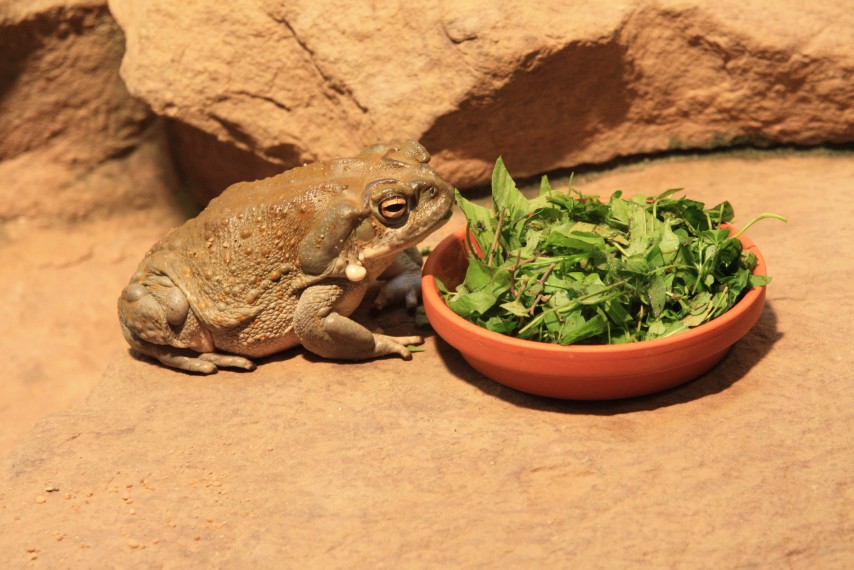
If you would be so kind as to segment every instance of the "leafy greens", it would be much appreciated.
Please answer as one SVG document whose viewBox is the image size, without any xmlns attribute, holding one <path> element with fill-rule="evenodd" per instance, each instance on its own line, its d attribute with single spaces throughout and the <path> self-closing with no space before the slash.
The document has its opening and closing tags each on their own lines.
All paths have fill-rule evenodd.
<svg viewBox="0 0 854 570">
<path fill-rule="evenodd" d="M 450 292 L 440 284 L 449 307 L 463 317 L 491 331 L 522 338 L 560 344 L 614 344 L 661 338 L 695 327 L 725 313 L 752 287 L 767 285 L 771 277 L 751 274 L 758 261 L 724 225 L 735 215 L 729 201 L 707 209 L 702 202 L 674 197 L 679 188 L 651 197 L 636 195 L 626 200 L 618 190 L 606 201 L 577 192 L 571 185 L 567 194 L 553 189 L 544 175 L 537 196 L 529 200 L 521 193 L 499 157 L 492 176 L 492 209 L 478 205 L 456 193 L 456 200 L 468 221 L 469 263 L 464 281 Z M 750 221 L 744 229 L 763 218 L 786 219 L 775 214 L 763 214 Z"/>
</svg>

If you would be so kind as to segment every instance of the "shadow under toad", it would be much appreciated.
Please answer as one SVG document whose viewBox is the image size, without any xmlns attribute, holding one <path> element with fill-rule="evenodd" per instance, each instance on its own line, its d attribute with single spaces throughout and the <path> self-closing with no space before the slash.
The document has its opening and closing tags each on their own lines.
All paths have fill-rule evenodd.
<svg viewBox="0 0 854 570">
<path fill-rule="evenodd" d="M 752 368 L 766 356 L 773 346 L 783 335 L 777 329 L 777 318 L 770 303 L 766 303 L 762 313 L 753 328 L 731 348 L 718 365 L 698 378 L 680 386 L 650 395 L 627 399 L 604 401 L 575 401 L 555 399 L 523 393 L 494 382 L 471 368 L 458 351 L 439 338 L 437 342 L 437 349 L 449 372 L 487 394 L 521 407 L 563 413 L 602 415 L 613 415 L 651 410 L 684 403 L 724 391 L 747 374 Z"/>
</svg>

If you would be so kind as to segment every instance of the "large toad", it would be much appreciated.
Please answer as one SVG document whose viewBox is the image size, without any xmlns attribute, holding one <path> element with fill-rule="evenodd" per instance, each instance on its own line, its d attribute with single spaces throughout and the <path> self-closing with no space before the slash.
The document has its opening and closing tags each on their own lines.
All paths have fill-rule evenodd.
<svg viewBox="0 0 854 570">
<path fill-rule="evenodd" d="M 420 275 L 420 255 L 411 247 L 448 220 L 455 190 L 428 166 L 429 153 L 414 140 L 369 147 L 353 158 L 313 163 L 264 180 L 230 186 L 195 218 L 169 233 L 149 251 L 117 301 L 122 332 L 133 349 L 177 369 L 208 374 L 221 367 L 254 368 L 252 360 L 298 345 L 326 358 L 352 360 L 367 359 L 389 354 L 412 358 L 406 345 L 422 343 L 421 337 L 397 337 L 375 334 L 348 317 L 360 303 L 371 279 L 388 279 L 378 298 L 380 305 L 405 296 L 411 305 Z"/>
</svg>

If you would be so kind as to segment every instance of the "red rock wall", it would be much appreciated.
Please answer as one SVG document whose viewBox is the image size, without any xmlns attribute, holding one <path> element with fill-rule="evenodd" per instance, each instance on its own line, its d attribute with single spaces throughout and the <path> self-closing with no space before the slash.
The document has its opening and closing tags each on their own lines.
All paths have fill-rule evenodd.
<svg viewBox="0 0 854 570">
<path fill-rule="evenodd" d="M 0 175 L 0 223 L 14 221 L 44 224 L 85 219 L 123 209 L 143 207 L 169 198 L 173 184 L 169 160 L 164 160 L 162 129 L 158 129 L 157 119 L 146 104 L 131 97 L 117 72 L 124 52 L 124 36 L 103 2 L 40 3 L 0 2 Z"/>
<path fill-rule="evenodd" d="M 0 221 L 16 219 L 71 220 L 166 200 L 176 185 L 170 174 L 173 164 L 201 203 L 237 180 L 258 178 L 307 161 L 350 154 L 379 140 L 413 137 L 427 144 L 440 171 L 462 188 L 486 181 L 499 154 L 517 177 L 635 154 L 741 145 L 846 143 L 854 140 L 854 54 L 850 48 L 854 18 L 843 1 L 806 6 L 796 2 L 678 2 L 641 0 L 601 3 L 543 1 L 533 9 L 528 3 L 427 3 L 414 10 L 405 3 L 294 2 L 238 3 L 121 0 L 95 1 L 18 3 L 0 0 L 0 177 Z"/>
</svg>

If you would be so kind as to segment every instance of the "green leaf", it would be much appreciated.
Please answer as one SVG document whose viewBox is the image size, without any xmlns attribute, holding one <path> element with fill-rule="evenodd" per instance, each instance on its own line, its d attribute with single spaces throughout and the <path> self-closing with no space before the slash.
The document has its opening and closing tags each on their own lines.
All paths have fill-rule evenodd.
<svg viewBox="0 0 854 570">
<path fill-rule="evenodd" d="M 528 308 L 523 305 L 518 299 L 509 302 L 503 303 L 499 306 L 511 314 L 522 317 L 528 317 L 529 315 Z"/>
<path fill-rule="evenodd" d="M 624 229 L 629 227 L 630 213 L 628 203 L 622 199 L 621 200 L 616 192 L 609 201 L 609 206 L 610 208 L 608 217 L 606 219 L 609 224 L 613 227 L 615 226 Z"/>
<path fill-rule="evenodd" d="M 469 265 L 463 285 L 467 294 L 450 296 L 449 307 L 462 316 L 482 315 L 495 305 L 501 295 L 509 290 L 510 278 L 509 272 L 504 269 L 498 269 L 491 267 L 475 256 L 469 256 Z"/>
<path fill-rule="evenodd" d="M 526 232 L 523 245 L 520 252 L 520 257 L 528 258 L 535 256 L 543 236 L 543 229 L 528 228 Z"/>
<path fill-rule="evenodd" d="M 603 334 L 607 331 L 607 322 L 601 315 L 597 314 L 589 319 L 585 319 L 581 311 L 577 310 L 564 317 L 564 321 L 559 330 L 559 340 L 560 344 L 567 345 L 572 344 L 585 339 Z"/>
<path fill-rule="evenodd" d="M 414 319 L 416 327 L 421 328 L 432 328 L 428 319 L 423 305 L 419 305 L 416 309 Z"/>
<path fill-rule="evenodd" d="M 752 274 L 749 279 L 750 287 L 763 287 L 767 285 L 771 282 L 772 278 L 769 276 Z"/>
<path fill-rule="evenodd" d="M 546 239 L 547 244 L 556 247 L 564 248 L 570 252 L 589 251 L 605 248 L 605 243 L 602 237 L 593 233 L 574 231 L 575 224 L 568 227 L 565 225 L 558 227 L 554 227 Z"/>
<path fill-rule="evenodd" d="M 471 231 L 474 235 L 481 250 L 484 251 L 490 245 L 495 232 L 495 221 L 490 210 L 482 206 L 475 204 L 462 196 L 459 190 L 455 190 L 455 196 L 456 202 L 463 212 L 466 218 Z"/>
<path fill-rule="evenodd" d="M 482 323 L 482 326 L 488 330 L 501 334 L 510 334 L 518 328 L 512 320 L 497 316 L 493 316 Z"/>
<path fill-rule="evenodd" d="M 645 336 L 645 340 L 652 340 L 656 338 L 663 338 L 689 329 L 690 328 L 680 321 L 673 321 L 666 323 L 663 321 L 656 321 L 651 325 L 650 325 Z"/>
<path fill-rule="evenodd" d="M 667 290 L 665 280 L 659 275 L 654 275 L 650 284 L 647 290 L 647 294 L 649 298 L 650 305 L 653 317 L 658 317 L 663 310 L 666 303 L 666 296 Z"/>
<path fill-rule="evenodd" d="M 730 202 L 726 201 L 713 207 L 708 210 L 711 219 L 718 224 L 729 222 L 734 218 L 734 210 Z"/>
<path fill-rule="evenodd" d="M 624 304 L 623 304 L 618 296 L 605 301 L 603 304 L 607 315 L 615 325 L 624 326 L 628 323 L 633 320 L 631 314 Z"/>
<path fill-rule="evenodd" d="M 494 212 L 496 216 L 500 213 L 502 209 L 506 210 L 511 224 L 526 216 L 530 212 L 528 200 L 520 193 L 514 181 L 507 170 L 501 157 L 496 162 L 493 172 L 492 179 L 492 192 Z"/>
<path fill-rule="evenodd" d="M 538 197 L 545 197 L 551 195 L 554 191 L 546 175 L 544 175 L 541 179 L 539 188 Z"/>
<path fill-rule="evenodd" d="M 670 223 L 663 223 L 660 228 L 658 245 L 665 262 L 666 263 L 672 263 L 676 256 L 681 244 L 679 236 L 673 231 Z"/>
</svg>

